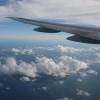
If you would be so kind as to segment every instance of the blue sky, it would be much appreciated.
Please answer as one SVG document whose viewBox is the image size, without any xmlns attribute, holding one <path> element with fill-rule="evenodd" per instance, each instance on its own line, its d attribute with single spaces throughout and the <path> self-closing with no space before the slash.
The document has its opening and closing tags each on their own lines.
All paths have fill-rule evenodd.
<svg viewBox="0 0 100 100">
<path fill-rule="evenodd" d="M 10 22 L 1 22 L 0 25 L 0 32 L 3 32 L 3 34 L 11 33 L 20 34 L 24 32 L 24 33 L 28 33 L 26 32 L 31 33 L 32 32 L 31 29 L 32 28 L 28 25 L 24 25 L 23 23 L 12 21 L 8 21 Z"/>
<path fill-rule="evenodd" d="M 19 22 L 13 21 L 9 21 L 7 22 L 0 22 L 0 39 L 21 39 L 25 40 L 23 39 L 34 40 L 44 40 L 45 37 L 47 41 L 48 40 L 53 40 L 57 39 L 58 40 L 62 40 L 66 38 L 66 36 L 64 32 L 51 34 L 49 33 L 46 34 L 46 33 L 35 32 L 33 29 L 37 26 L 29 25 L 27 25 Z"/>
<path fill-rule="evenodd" d="M 0 5 L 4 5 L 8 3 L 8 0 L 0 0 Z"/>
</svg>

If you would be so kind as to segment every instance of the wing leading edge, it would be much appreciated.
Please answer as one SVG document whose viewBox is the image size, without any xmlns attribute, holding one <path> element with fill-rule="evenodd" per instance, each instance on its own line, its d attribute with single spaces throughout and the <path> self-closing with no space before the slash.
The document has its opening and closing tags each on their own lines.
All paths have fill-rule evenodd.
<svg viewBox="0 0 100 100">
<path fill-rule="evenodd" d="M 17 21 L 22 22 L 26 24 L 29 24 L 38 26 L 42 28 L 43 28 L 44 32 L 46 30 L 47 33 L 49 29 L 49 32 L 51 29 L 51 32 L 57 32 L 61 31 L 71 33 L 81 37 L 85 37 L 86 38 L 95 40 L 100 41 L 100 27 L 92 26 L 79 25 L 71 24 L 65 24 L 53 22 L 41 20 L 36 20 L 23 18 L 13 17 L 9 17 L 9 18 Z M 42 30 L 41 32 L 43 32 Z"/>
</svg>

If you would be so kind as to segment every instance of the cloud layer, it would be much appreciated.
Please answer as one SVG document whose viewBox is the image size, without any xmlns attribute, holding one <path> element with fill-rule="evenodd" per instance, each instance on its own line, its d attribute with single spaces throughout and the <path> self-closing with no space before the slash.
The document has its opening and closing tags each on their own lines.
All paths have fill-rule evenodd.
<svg viewBox="0 0 100 100">
<path fill-rule="evenodd" d="M 97 18 L 95 19 L 99 18 L 99 16 L 100 2 L 97 0 L 69 0 L 71 1 L 67 0 L 49 0 L 51 1 L 45 0 L 40 1 L 42 0 L 9 0 L 9 3 L 5 5 L 0 6 L 0 13 L 1 11 L 0 16 L 1 18 L 9 16 L 12 16 L 27 17 L 31 18 L 36 17 L 46 17 L 55 18 L 53 17 L 58 18 L 56 17 L 61 18 L 65 18 L 76 17 L 81 16 L 82 17 L 86 16 L 84 17 L 89 17 L 89 19 L 92 18 Z"/>
<path fill-rule="evenodd" d="M 8 57 L 5 59 L 5 63 L 2 63 L 2 60 L 0 60 L 1 64 L 0 65 L 0 73 L 5 74 L 15 74 L 22 75 L 33 78 L 39 77 L 41 74 L 48 75 L 55 77 L 67 77 L 65 76 L 74 74 L 79 73 L 81 77 L 84 77 L 88 75 L 88 74 L 93 75 L 98 75 L 98 73 L 94 70 L 90 68 L 91 65 L 95 63 L 100 64 L 100 60 L 99 62 L 100 56 L 99 57 L 100 48 L 98 47 L 99 48 L 82 49 L 78 49 L 70 47 L 65 47 L 61 45 L 57 45 L 59 46 L 49 49 L 51 48 L 41 47 L 39 49 L 39 47 L 31 49 L 24 49 L 12 48 L 10 52 L 15 53 L 16 56 L 20 57 L 28 54 L 28 56 L 33 57 L 31 56 L 35 57 L 35 60 L 30 60 L 32 61 L 28 62 L 21 58 L 20 60 L 19 60 L 14 57 Z M 56 52 L 55 56 L 51 56 L 50 52 L 52 53 Z M 23 77 L 22 80 L 29 80 L 25 77 Z M 86 71 L 85 72 L 85 73 L 80 71 L 82 70 L 86 70 Z M 90 56 L 89 52 L 94 53 Z M 41 50 L 40 55 L 38 52 Z M 80 80 L 81 79 L 77 80 L 80 81 Z M 46 52 L 47 54 L 44 53 Z M 16 54 L 17 52 L 17 56 Z M 86 69 L 89 69 L 87 70 Z"/>
</svg>

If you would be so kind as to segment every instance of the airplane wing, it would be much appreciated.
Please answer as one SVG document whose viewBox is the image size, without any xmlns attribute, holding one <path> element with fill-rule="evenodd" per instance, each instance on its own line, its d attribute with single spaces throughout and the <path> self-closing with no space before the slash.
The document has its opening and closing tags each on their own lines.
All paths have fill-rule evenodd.
<svg viewBox="0 0 100 100">
<path fill-rule="evenodd" d="M 100 43 L 100 27 L 90 25 L 89 27 L 89 25 L 85 25 L 71 24 L 66 24 L 60 23 L 56 22 L 58 23 L 52 21 L 52 22 L 44 20 L 39 20 L 29 19 L 23 18 L 13 17 L 9 17 L 10 19 L 25 23 L 25 24 L 29 24 L 38 26 L 40 27 L 33 30 L 40 32 L 52 33 L 61 32 L 61 31 L 74 34 L 75 36 L 75 38 L 71 37 L 67 39 L 74 41 L 89 43 L 93 43 L 91 42 L 98 44 L 96 43 Z"/>
</svg>

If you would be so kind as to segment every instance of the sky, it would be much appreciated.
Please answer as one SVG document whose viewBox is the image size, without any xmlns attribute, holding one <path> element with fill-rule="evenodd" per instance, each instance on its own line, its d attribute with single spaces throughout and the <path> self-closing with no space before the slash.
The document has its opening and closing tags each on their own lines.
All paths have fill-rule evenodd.
<svg viewBox="0 0 100 100">
<path fill-rule="evenodd" d="M 78 74 L 79 76 L 77 80 L 82 88 L 78 86 L 76 90 L 76 95 L 90 97 L 92 92 L 85 91 L 83 86 L 83 80 L 85 83 L 86 89 L 87 91 L 87 86 L 91 86 L 92 84 L 86 84 L 86 80 L 84 81 L 85 78 L 91 83 L 88 78 L 89 75 L 100 76 L 99 73 L 99 68 L 97 68 L 100 64 L 100 47 L 97 45 L 88 44 L 84 44 L 72 43 L 74 42 L 69 43 L 66 39 L 66 37 L 70 34 L 67 34 L 63 32 L 53 34 L 34 32 L 33 28 L 37 27 L 32 25 L 27 25 L 19 22 L 13 21 L 7 18 L 7 17 L 11 16 L 15 16 L 19 17 L 35 19 L 34 18 L 58 19 L 56 21 L 60 22 L 61 21 L 66 23 L 72 21 L 70 22 L 80 23 L 91 24 L 100 26 L 100 1 L 98 0 L 0 0 L 0 40 L 3 39 L 9 40 L 13 39 L 20 40 L 42 40 L 47 42 L 44 43 L 43 41 L 43 43 L 39 41 L 39 46 L 37 42 L 27 44 L 27 45 L 22 42 L 23 46 L 18 44 L 18 48 L 15 43 L 16 41 L 13 44 L 12 41 L 7 43 L 6 45 L 6 49 L 2 49 L 3 45 L 1 41 L 0 44 L 0 72 L 1 74 L 14 75 L 22 75 L 20 78 L 25 81 L 32 81 L 38 77 L 42 78 L 41 77 L 41 74 L 48 75 L 55 77 L 65 78 L 65 77 Z M 56 41 L 54 40 L 61 41 L 56 44 L 52 45 L 52 41 Z M 62 40 L 64 40 L 68 42 L 65 44 L 60 44 Z M 57 99 L 60 100 L 72 100 L 74 99 L 69 99 L 66 97 L 63 99 Z M 93 79 L 94 82 L 98 83 L 99 78 L 95 81 Z M 49 45 L 49 43 L 47 40 L 52 40 Z M 93 66 L 98 69 L 94 70 L 92 66 Z M 97 84 L 93 85 L 93 90 L 96 85 Z M 62 80 L 59 84 L 63 84 Z M 43 87 L 44 90 L 46 90 L 46 87 Z M 67 86 L 66 84 L 65 82 L 65 86 Z M 63 88 L 67 90 L 65 87 Z M 94 90 L 92 91 L 96 93 Z M 32 45 L 32 47 L 29 46 Z M 44 80 L 43 83 L 45 83 Z M 96 86 L 99 87 L 99 85 Z M 71 89 L 73 89 L 72 86 Z M 70 82 L 73 83 L 75 82 Z M 62 91 L 57 91 L 60 92 Z"/>
<path fill-rule="evenodd" d="M 57 21 L 62 20 L 65 22 L 69 21 L 80 22 L 88 24 L 92 24 L 99 25 L 100 21 L 99 19 L 100 17 L 100 1 L 98 0 L 48 0 L 50 1 L 46 0 L 0 0 L 0 38 L 15 38 L 19 39 L 19 34 L 21 39 L 23 38 L 27 38 L 27 37 L 32 39 L 33 35 L 34 34 L 35 34 L 33 39 L 41 39 L 45 38 L 50 40 L 51 39 L 62 39 L 65 35 L 64 33 L 54 34 L 44 34 L 44 38 L 43 35 L 43 34 L 32 31 L 34 26 L 29 25 L 25 25 L 21 23 L 13 21 L 10 20 L 5 17 L 14 16 L 26 18 L 30 18 L 32 19 L 36 18 L 57 19 Z M 9 35 L 10 34 L 12 35 Z"/>
</svg>

